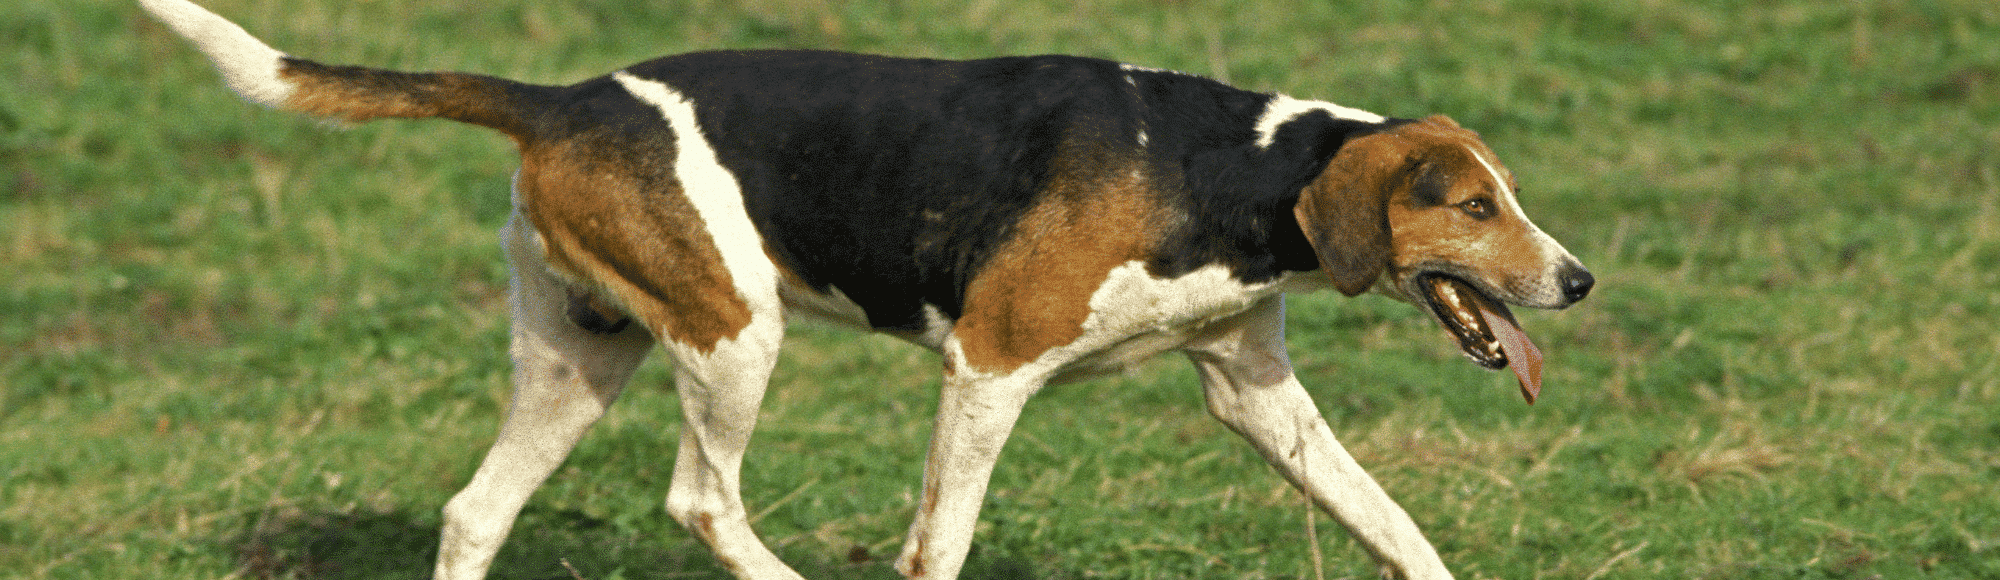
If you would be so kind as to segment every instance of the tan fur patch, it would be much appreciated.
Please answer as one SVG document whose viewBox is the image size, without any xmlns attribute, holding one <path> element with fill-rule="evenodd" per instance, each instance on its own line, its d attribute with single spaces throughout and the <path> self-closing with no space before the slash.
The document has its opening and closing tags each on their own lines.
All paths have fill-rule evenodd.
<svg viewBox="0 0 2000 580">
<path fill-rule="evenodd" d="M 566 141 L 534 144 L 525 149 L 519 186 L 527 215 L 546 239 L 550 265 L 577 281 L 602 288 L 662 339 L 689 345 L 701 352 L 712 352 L 718 341 L 734 338 L 752 319 L 748 305 L 737 295 L 733 281 L 699 217 L 666 164 L 649 159 L 672 159 L 671 150 L 620 151 L 631 147 L 599 142 L 588 132 Z"/>
<path fill-rule="evenodd" d="M 284 104 L 283 109 L 354 122 L 384 117 L 418 118 L 442 117 L 494 128 L 507 134 L 519 144 L 528 132 L 521 116 L 512 112 L 506 87 L 519 85 L 505 79 L 465 73 L 411 73 L 360 67 L 327 65 L 300 59 L 286 59 L 278 74 L 283 79 L 294 84 L 295 89 Z"/>
<path fill-rule="evenodd" d="M 1487 197 L 1497 210 L 1511 201 L 1512 179 L 1477 134 L 1442 116 L 1434 116 L 1378 134 L 1361 137 L 1346 144 L 1318 179 L 1306 188 L 1294 213 L 1341 292 L 1351 295 L 1366 291 L 1379 276 L 1392 268 L 1399 272 L 1429 264 L 1450 264 L 1500 285 L 1540 275 L 1545 261 L 1534 234 L 1535 230 L 1518 211 L 1498 211 L 1492 218 L 1475 219 L 1457 206 L 1475 198 Z M 1422 174 L 1436 174 L 1446 187 L 1438 204 L 1418 203 L 1412 192 Z M 1494 172 L 1509 182 L 1495 183 Z"/>
<path fill-rule="evenodd" d="M 1294 210 L 1295 216 L 1319 260 L 1339 291 L 1350 296 L 1366 291 L 1383 272 L 1391 256 L 1391 234 L 1386 207 L 1392 190 L 1407 186 L 1409 154 L 1404 142 L 1393 134 L 1377 134 L 1354 139 L 1343 146 L 1325 170 L 1304 189 Z"/>
<path fill-rule="evenodd" d="M 1427 171 L 1447 171 L 1440 203 L 1423 207 L 1411 202 L 1407 189 L 1398 192 L 1388 208 L 1388 221 L 1395 227 L 1394 256 L 1398 270 L 1440 263 L 1451 264 L 1480 277 L 1497 290 L 1512 291 L 1515 285 L 1543 276 L 1547 261 L 1534 227 L 1519 210 L 1511 194 L 1515 187 L 1511 174 L 1497 162 L 1497 157 L 1474 133 L 1439 115 L 1396 131 L 1423 160 Z M 1484 219 L 1472 218 L 1460 205 L 1478 199 L 1490 204 L 1494 214 Z"/>
<path fill-rule="evenodd" d="M 1057 157 L 1056 176 L 1036 204 L 1025 213 L 1012 238 L 1000 247 L 967 289 L 964 313 L 954 330 L 969 366 L 976 371 L 1005 373 L 1033 360 L 1047 350 L 1072 343 L 1082 334 L 1092 295 L 1114 267 L 1132 260 L 1145 258 L 1159 234 L 1158 208 L 1147 180 L 1134 161 L 1120 161 L 1117 153 L 1075 151 L 1081 147 L 1067 147 Z"/>
</svg>

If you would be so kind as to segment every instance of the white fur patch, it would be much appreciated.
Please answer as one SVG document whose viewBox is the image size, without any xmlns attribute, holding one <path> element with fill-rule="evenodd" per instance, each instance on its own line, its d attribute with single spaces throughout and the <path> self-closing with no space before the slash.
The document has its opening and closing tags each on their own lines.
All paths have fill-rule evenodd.
<svg viewBox="0 0 2000 580">
<path fill-rule="evenodd" d="M 1515 194 L 1504 175 L 1495 166 L 1476 150 L 1469 146 L 1463 146 L 1484 169 L 1488 171 L 1498 190 L 1497 196 L 1501 205 L 1501 210 L 1515 216 L 1524 223 L 1547 244 L 1554 244 L 1554 240 L 1545 235 L 1528 219 Z M 1558 247 L 1555 255 L 1567 254 Z"/>
<path fill-rule="evenodd" d="M 1511 199 L 1513 196 L 1506 179 L 1497 169 L 1497 168 L 1470 146 L 1462 146 L 1480 163 L 1483 168 L 1487 170 L 1497 186 L 1506 194 L 1505 197 Z"/>
<path fill-rule="evenodd" d="M 676 153 L 674 169 L 686 197 L 695 208 L 733 280 L 739 296 L 746 301 L 753 313 L 775 312 L 778 306 L 778 278 L 776 267 L 763 251 L 763 242 L 747 214 L 738 181 L 719 162 L 714 151 L 700 131 L 692 102 L 663 83 L 640 78 L 621 71 L 612 77 L 636 98 L 660 110 L 674 132 Z"/>
<path fill-rule="evenodd" d="M 1209 265 L 1175 278 L 1158 278 L 1149 273 L 1143 260 L 1132 260 L 1113 268 L 1090 299 L 1091 314 L 1084 324 L 1086 336 L 1100 332 L 1117 335 L 1153 330 L 1171 330 L 1184 328 L 1203 321 L 1240 312 L 1255 303 L 1274 283 L 1246 284 L 1235 278 L 1227 266 Z"/>
<path fill-rule="evenodd" d="M 1128 72 L 1140 72 L 1170 74 L 1184 76 L 1195 76 L 1190 74 L 1175 70 L 1152 67 L 1127 63 L 1120 63 L 1121 70 Z M 1127 81 L 1135 86 L 1137 85 L 1136 80 L 1128 74 Z"/>
<path fill-rule="evenodd" d="M 208 10 L 185 0 L 141 0 L 141 5 L 156 18 L 196 45 L 219 69 L 228 87 L 246 99 L 272 108 L 281 108 L 295 89 L 294 85 L 282 79 L 278 74 L 285 54 L 272 48 L 248 33 L 239 26 Z"/>
<path fill-rule="evenodd" d="M 1371 123 L 1382 123 L 1386 119 L 1378 114 L 1321 101 L 1302 100 L 1283 95 L 1277 95 L 1272 100 L 1259 120 L 1256 129 L 1258 135 L 1257 144 L 1260 148 L 1268 148 L 1275 142 L 1276 134 L 1281 126 L 1305 114 L 1316 111 L 1324 111 L 1339 119 L 1345 119 Z"/>
<path fill-rule="evenodd" d="M 1559 280 L 1564 265 L 1577 263 L 1576 258 L 1555 239 L 1544 232 L 1528 218 L 1520 204 L 1516 193 L 1496 167 L 1476 150 L 1468 146 L 1467 150 L 1493 178 L 1499 191 L 1498 196 L 1501 210 L 1520 220 L 1528 229 L 1540 254 L 1540 260 L 1546 267 L 1540 277 L 1527 287 L 1520 298 L 1525 304 L 1566 304 L 1566 298 L 1561 295 L 1561 284 Z"/>
<path fill-rule="evenodd" d="M 1287 278 L 1249 285 L 1235 278 L 1227 267 L 1212 264 L 1175 278 L 1158 278 L 1149 273 L 1143 261 L 1131 260 L 1112 269 L 1090 299 L 1090 312 L 1082 325 L 1083 334 L 1069 345 L 1052 349 L 1010 374 L 1042 377 L 1057 383 L 1118 372 L 1186 343 L 1192 333 L 1215 320 L 1243 312 L 1262 299 L 1288 289 Z M 946 355 L 952 357 L 951 347 L 955 341 L 948 341 Z M 962 358 L 953 361 L 964 369 Z"/>
</svg>

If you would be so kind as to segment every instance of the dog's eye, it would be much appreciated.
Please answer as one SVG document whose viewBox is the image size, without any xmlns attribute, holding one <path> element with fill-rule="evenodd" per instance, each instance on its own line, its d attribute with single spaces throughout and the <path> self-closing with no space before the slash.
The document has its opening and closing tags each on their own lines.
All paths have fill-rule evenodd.
<svg viewBox="0 0 2000 580">
<path fill-rule="evenodd" d="M 1463 211 L 1474 218 L 1483 219 L 1489 218 L 1495 215 L 1495 207 L 1492 201 L 1484 198 L 1477 198 L 1458 204 L 1458 207 Z"/>
</svg>

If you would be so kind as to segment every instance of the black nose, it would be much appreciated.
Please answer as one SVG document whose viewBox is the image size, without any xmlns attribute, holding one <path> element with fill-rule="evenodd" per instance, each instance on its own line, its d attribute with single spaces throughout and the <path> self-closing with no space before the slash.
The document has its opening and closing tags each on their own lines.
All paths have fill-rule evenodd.
<svg viewBox="0 0 2000 580">
<path fill-rule="evenodd" d="M 1593 276 L 1586 270 L 1579 266 L 1571 266 L 1559 275 L 1559 281 L 1566 297 L 1572 303 L 1582 300 L 1587 296 L 1594 286 L 1595 281 Z"/>
</svg>

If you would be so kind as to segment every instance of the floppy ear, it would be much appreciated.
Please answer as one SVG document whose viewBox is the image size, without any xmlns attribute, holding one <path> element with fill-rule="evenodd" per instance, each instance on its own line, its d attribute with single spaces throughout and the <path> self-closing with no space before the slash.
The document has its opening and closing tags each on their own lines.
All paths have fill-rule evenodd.
<svg viewBox="0 0 2000 580">
<path fill-rule="evenodd" d="M 1462 127 L 1448 116 L 1440 114 L 1435 114 L 1425 117 L 1422 121 L 1425 123 L 1443 126 L 1452 129 L 1462 129 Z"/>
<path fill-rule="evenodd" d="M 1374 134 L 1350 140 L 1342 146 L 1322 173 L 1303 189 L 1294 210 L 1295 217 L 1323 267 L 1343 294 L 1353 296 L 1368 290 L 1387 268 L 1392 252 L 1390 227 L 1387 218 L 1387 206 L 1393 190 L 1408 184 L 1415 161 L 1408 141 L 1394 134 Z"/>
</svg>

